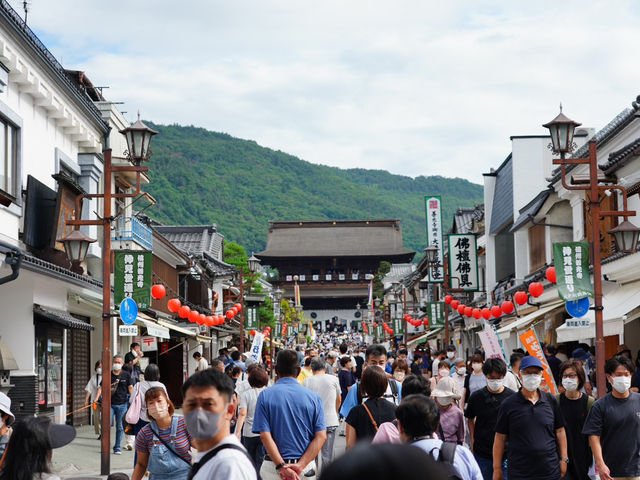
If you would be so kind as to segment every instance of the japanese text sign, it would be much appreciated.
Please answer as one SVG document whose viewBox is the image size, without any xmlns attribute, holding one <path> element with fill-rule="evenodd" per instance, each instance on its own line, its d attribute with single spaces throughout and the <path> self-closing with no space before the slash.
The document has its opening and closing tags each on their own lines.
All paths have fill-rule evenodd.
<svg viewBox="0 0 640 480">
<path fill-rule="evenodd" d="M 445 323 L 444 312 L 444 302 L 426 302 L 427 311 L 427 315 L 429 319 L 429 326 L 431 329 L 439 327 L 443 327 Z"/>
<path fill-rule="evenodd" d="M 393 320 L 392 324 L 392 328 L 394 331 L 394 335 L 403 335 L 404 333 L 404 324 L 405 322 L 403 318 L 399 317 L 395 317 Z"/>
<path fill-rule="evenodd" d="M 520 334 L 519 337 L 521 342 L 530 355 L 537 357 L 540 361 L 543 367 L 543 373 L 542 371 L 543 378 L 547 386 L 549 392 L 554 395 L 559 394 L 550 368 L 536 334 L 532 328 Z"/>
<path fill-rule="evenodd" d="M 553 244 L 553 249 L 558 291 L 560 298 L 566 301 L 571 301 L 593 296 L 593 289 L 591 283 L 589 269 L 589 244 L 586 242 L 561 242 Z"/>
<path fill-rule="evenodd" d="M 245 324 L 244 328 L 248 330 L 257 329 L 259 324 L 258 323 L 258 308 L 253 306 L 246 309 L 245 314 Z"/>
<path fill-rule="evenodd" d="M 262 362 L 262 348 L 264 340 L 263 334 L 259 332 L 256 332 L 253 341 L 250 352 L 249 353 L 251 358 L 255 359 L 258 363 Z"/>
<path fill-rule="evenodd" d="M 486 358 L 499 358 L 506 361 L 504 357 L 503 351 L 495 329 L 490 327 L 486 327 L 486 328 L 482 330 L 477 332 L 484 350 Z"/>
<path fill-rule="evenodd" d="M 450 286 L 453 289 L 460 289 L 466 291 L 479 291 L 476 238 L 475 234 L 453 234 L 449 236 L 449 244 Z"/>
<path fill-rule="evenodd" d="M 140 310 L 147 310 L 151 307 L 152 252 L 134 251 L 114 251 L 114 304 L 119 305 L 126 298 L 132 298 L 136 303 Z"/>
<path fill-rule="evenodd" d="M 428 282 L 441 283 L 444 281 L 443 254 L 441 197 L 437 196 L 425 196 L 426 212 L 427 236 L 427 246 L 434 246 L 438 249 L 437 256 L 437 264 L 442 267 L 428 269 Z"/>
</svg>

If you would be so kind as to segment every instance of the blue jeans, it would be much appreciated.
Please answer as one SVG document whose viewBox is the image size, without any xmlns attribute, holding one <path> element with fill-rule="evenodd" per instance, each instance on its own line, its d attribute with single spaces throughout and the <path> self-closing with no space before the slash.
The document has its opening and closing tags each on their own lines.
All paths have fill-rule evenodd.
<svg viewBox="0 0 640 480">
<path fill-rule="evenodd" d="M 492 458 L 487 458 L 474 454 L 474 456 L 479 466 L 484 480 L 492 480 L 493 476 L 493 462 Z M 502 466 L 503 475 L 505 480 L 507 480 L 507 462 L 508 461 L 504 460 Z"/>
<path fill-rule="evenodd" d="M 124 403 L 126 404 L 111 405 L 112 412 L 114 416 L 114 421 L 116 429 L 115 443 L 113 448 L 114 452 L 117 451 L 121 451 L 121 444 L 122 438 L 124 434 L 123 421 L 125 415 L 128 408 L 128 404 Z"/>
</svg>

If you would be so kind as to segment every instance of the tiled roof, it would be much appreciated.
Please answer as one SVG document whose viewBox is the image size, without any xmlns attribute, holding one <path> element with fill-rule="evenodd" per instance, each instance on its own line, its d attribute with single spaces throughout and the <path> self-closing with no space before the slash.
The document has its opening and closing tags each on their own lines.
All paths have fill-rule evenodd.
<svg viewBox="0 0 640 480">
<path fill-rule="evenodd" d="M 550 188 L 541 192 L 528 204 L 519 211 L 520 214 L 516 221 L 509 231 L 514 232 L 532 219 L 538 212 L 551 193 Z"/>
<path fill-rule="evenodd" d="M 235 267 L 217 259 L 205 253 L 202 258 L 202 261 L 209 270 L 217 276 L 230 276 L 234 275 L 237 271 Z"/>
<path fill-rule="evenodd" d="M 453 233 L 464 234 L 472 232 L 474 223 L 480 221 L 484 216 L 484 205 L 476 205 L 475 207 L 465 208 L 459 208 L 454 215 L 453 227 L 449 233 Z"/>
<path fill-rule="evenodd" d="M 383 283 L 391 283 L 395 281 L 401 281 L 406 278 L 410 276 L 416 269 L 416 265 L 411 263 L 393 263 L 389 272 L 384 277 Z"/>
<path fill-rule="evenodd" d="M 223 240 L 224 237 L 218 233 L 216 225 L 206 225 L 202 226 L 157 226 L 153 228 L 182 251 L 190 255 L 200 255 L 205 253 L 218 260 L 222 260 Z"/>
<path fill-rule="evenodd" d="M 612 173 L 623 166 L 634 157 L 640 155 L 640 138 L 639 138 L 610 154 L 608 160 L 605 164 L 598 166 L 607 174 Z"/>
<path fill-rule="evenodd" d="M 508 160 L 500 170 L 496 174 L 496 180 L 494 192 L 491 218 L 490 233 L 495 234 L 502 230 L 506 226 L 513 221 L 513 195 L 512 160 L 511 155 Z"/>
</svg>

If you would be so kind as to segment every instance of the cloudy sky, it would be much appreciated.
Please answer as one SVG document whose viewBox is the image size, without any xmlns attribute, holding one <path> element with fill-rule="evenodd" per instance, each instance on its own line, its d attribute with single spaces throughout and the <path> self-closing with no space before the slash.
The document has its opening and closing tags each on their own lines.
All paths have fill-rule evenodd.
<svg viewBox="0 0 640 480">
<path fill-rule="evenodd" d="M 385 169 L 398 174 L 459 176 L 480 183 L 482 173 L 500 164 L 510 150 L 509 135 L 545 134 L 542 124 L 556 116 L 561 101 L 567 115 L 589 127 L 601 128 L 640 94 L 640 65 L 637 47 L 640 43 L 640 3 L 635 0 L 603 1 L 407 1 L 349 0 L 314 2 L 299 0 L 107 0 L 30 0 L 29 24 L 66 68 L 85 70 L 95 85 L 111 87 L 104 93 L 110 100 L 122 102 L 130 120 L 140 108 L 143 118 L 160 123 L 191 124 L 253 140 L 312 162 L 336 166 Z M 9 0 L 22 13 L 22 0 Z"/>
</svg>

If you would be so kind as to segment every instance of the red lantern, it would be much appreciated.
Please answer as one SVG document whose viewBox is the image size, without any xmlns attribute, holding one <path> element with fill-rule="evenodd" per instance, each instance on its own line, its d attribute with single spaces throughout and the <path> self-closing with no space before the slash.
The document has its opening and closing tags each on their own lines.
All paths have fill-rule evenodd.
<svg viewBox="0 0 640 480">
<path fill-rule="evenodd" d="M 179 309 L 179 317 L 183 319 L 184 319 L 188 318 L 191 311 L 190 307 L 186 306 L 181 306 Z"/>
<path fill-rule="evenodd" d="M 429 326 L 429 322 L 428 319 L 424 319 L 424 321 L 422 322 L 425 327 L 428 327 Z"/>
<path fill-rule="evenodd" d="M 513 298 L 518 305 L 522 305 L 528 302 L 528 296 L 526 292 L 519 291 L 515 293 Z"/>
<path fill-rule="evenodd" d="M 392 329 L 390 329 L 389 332 L 390 335 L 393 335 L 394 334 L 394 330 Z"/>
<path fill-rule="evenodd" d="M 228 310 L 225 315 L 228 320 L 229 320 L 233 319 L 235 315 L 234 314 L 232 310 Z"/>
<path fill-rule="evenodd" d="M 242 310 L 242 305 L 239 303 L 235 303 L 237 304 L 234 304 L 233 308 L 235 308 L 238 312 Z"/>
<path fill-rule="evenodd" d="M 491 311 L 490 309 L 485 307 L 486 308 L 483 308 L 481 312 L 482 316 L 485 320 L 489 320 L 491 317 L 492 316 Z"/>
<path fill-rule="evenodd" d="M 459 307 L 460 303 L 458 300 L 452 300 L 450 304 L 452 309 L 455 310 Z"/>
<path fill-rule="evenodd" d="M 537 298 L 543 294 L 544 290 L 542 283 L 538 282 L 534 282 L 529 285 L 529 292 L 532 296 Z"/>
<path fill-rule="evenodd" d="M 151 290 L 151 294 L 153 298 L 158 300 L 164 298 L 166 294 L 166 290 L 163 284 L 157 284 L 152 286 Z"/>
<path fill-rule="evenodd" d="M 197 319 L 198 320 L 200 315 L 197 311 L 193 310 L 189 313 L 188 319 L 190 323 L 197 323 Z"/>
<path fill-rule="evenodd" d="M 470 317 L 472 315 L 473 309 L 472 307 L 465 307 L 464 311 L 464 315 L 468 317 Z"/>
<path fill-rule="evenodd" d="M 167 305 L 170 312 L 175 313 L 180 309 L 181 305 L 181 304 L 180 300 L 179 300 L 175 298 L 169 300 Z"/>
<path fill-rule="evenodd" d="M 211 327 L 214 326 L 214 320 L 212 316 L 207 316 L 205 320 L 205 324 L 207 327 Z"/>
<path fill-rule="evenodd" d="M 504 314 L 509 314 L 513 312 L 515 307 L 514 308 L 514 304 L 510 301 L 504 301 L 501 305 L 501 310 L 502 310 Z"/>
<path fill-rule="evenodd" d="M 556 273 L 555 268 L 556 267 L 552 266 L 546 270 L 545 275 L 546 279 L 550 282 L 552 283 L 556 283 Z"/>
<path fill-rule="evenodd" d="M 222 315 L 218 315 L 218 324 L 221 325 L 225 323 L 225 316 L 221 314 Z"/>
<path fill-rule="evenodd" d="M 497 306 L 493 306 L 491 310 L 491 314 L 496 318 L 498 318 L 502 315 L 502 311 L 500 307 L 496 305 Z"/>
<path fill-rule="evenodd" d="M 255 330 L 251 330 L 250 333 L 251 336 L 255 336 L 255 332 L 256 334 Z"/>
<path fill-rule="evenodd" d="M 199 325 L 204 325 L 206 321 L 206 316 L 203 314 L 199 314 L 197 320 L 196 318 L 196 323 Z"/>
<path fill-rule="evenodd" d="M 481 310 L 477 308 L 475 308 L 472 310 L 472 314 L 473 318 L 478 319 L 480 319 L 482 315 Z"/>
<path fill-rule="evenodd" d="M 464 311 L 466 307 L 465 305 L 459 305 L 457 309 L 457 310 L 460 315 L 464 314 Z"/>
<path fill-rule="evenodd" d="M 445 305 L 446 304 L 451 304 L 453 300 L 453 296 L 451 295 L 446 295 L 444 298 Z"/>
</svg>

